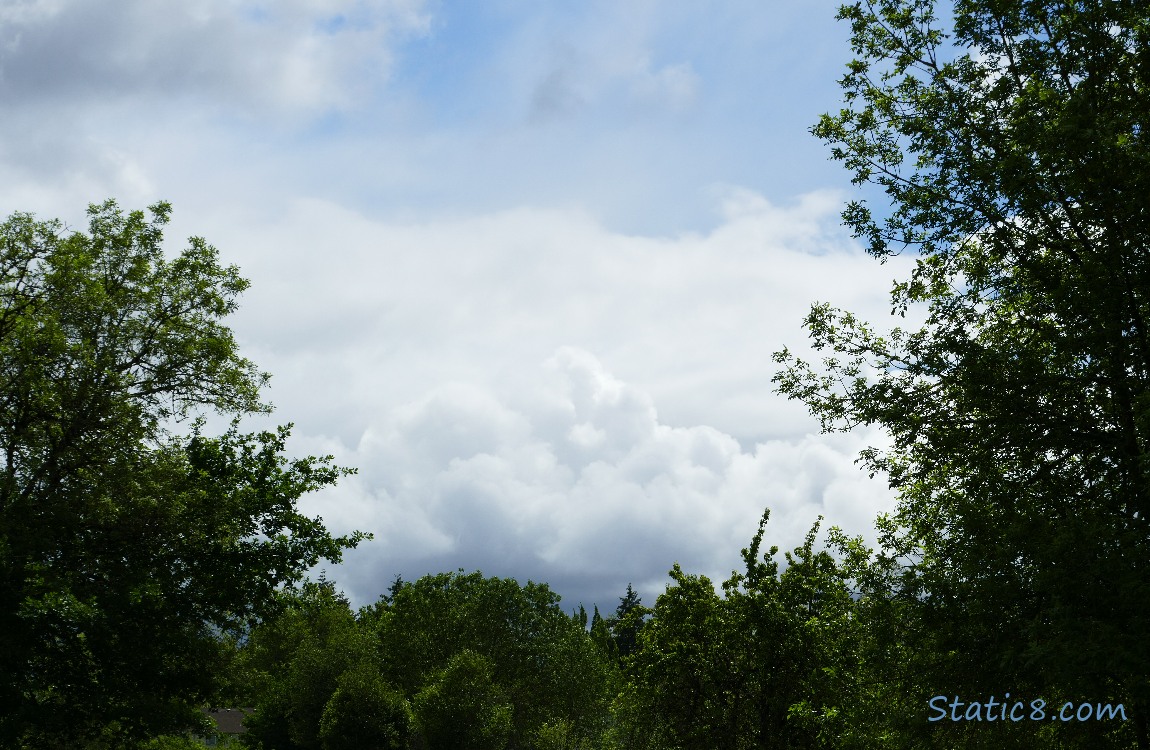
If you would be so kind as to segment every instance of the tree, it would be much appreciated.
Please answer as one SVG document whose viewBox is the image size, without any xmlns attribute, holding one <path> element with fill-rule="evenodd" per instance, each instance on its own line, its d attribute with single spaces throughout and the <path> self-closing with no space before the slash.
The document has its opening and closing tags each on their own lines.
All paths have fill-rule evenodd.
<svg viewBox="0 0 1150 750">
<path fill-rule="evenodd" d="M 323 750 L 404 750 L 408 747 L 409 727 L 411 720 L 411 708 L 401 694 L 382 680 L 377 665 L 367 662 L 361 662 L 350 669 L 339 678 L 336 689 L 324 708 L 319 733 Z"/>
<path fill-rule="evenodd" d="M 857 692 L 859 671 L 855 609 L 846 580 L 847 572 L 826 549 L 816 550 L 815 542 L 822 520 L 821 516 L 811 528 L 800 547 L 784 554 L 787 566 L 780 574 L 774 545 L 764 553 L 761 549 L 769 516 L 766 510 L 750 546 L 741 550 L 746 572 L 733 574 L 723 585 L 726 596 L 728 634 L 733 650 L 741 656 L 742 700 L 734 720 L 740 734 L 754 739 L 755 747 L 786 748 L 847 747 L 844 737 L 849 734 L 848 709 Z M 840 535 L 832 530 L 832 540 Z"/>
<path fill-rule="evenodd" d="M 619 660 L 618 646 L 611 633 L 609 621 L 603 618 L 595 604 L 589 631 L 589 635 L 591 639 L 601 651 L 605 657 L 614 662 Z"/>
<path fill-rule="evenodd" d="M 608 624 L 610 629 L 620 657 L 625 658 L 635 650 L 637 635 L 643 624 L 643 619 L 649 611 L 642 604 L 641 599 L 633 589 L 629 582 L 625 594 L 621 598 L 613 619 Z"/>
<path fill-rule="evenodd" d="M 880 524 L 885 585 L 870 593 L 888 600 L 913 657 L 896 678 L 913 689 L 921 726 L 932 694 L 989 694 L 1007 689 L 1086 700 L 1125 702 L 1133 720 L 1115 738 L 1106 722 L 1059 727 L 1060 740 L 1099 748 L 1132 728 L 1139 747 L 1150 747 L 1146 722 L 1150 701 L 1150 607 L 1146 598 L 1150 545 L 1150 433 L 1150 254 L 1150 214 L 1145 210 L 1150 164 L 1145 128 L 1150 118 L 1150 11 L 1143 2 L 957 1 L 949 31 L 943 27 L 934 0 L 875 0 L 844 5 L 838 17 L 850 21 L 855 58 L 842 81 L 847 108 L 823 117 L 814 130 L 861 183 L 880 187 L 891 203 L 884 216 L 863 199 L 848 204 L 842 218 L 877 259 L 912 251 L 916 268 L 891 293 L 894 313 L 923 310 L 923 326 L 883 336 L 849 313 L 819 303 L 805 320 L 815 348 L 833 354 L 819 368 L 780 351 L 779 391 L 806 402 L 828 431 L 875 423 L 888 431 L 892 445 L 861 454 L 871 472 L 884 472 L 898 495 L 898 510 Z M 1052 732 L 1029 725 L 1017 732 Z"/>
<path fill-rule="evenodd" d="M 363 683 L 372 672 L 378 677 L 381 667 L 377 646 L 371 633 L 357 621 L 346 598 L 327 580 L 309 581 L 278 594 L 281 603 L 275 616 L 261 621 L 251 631 L 238 659 L 241 671 L 247 675 L 250 686 L 249 704 L 257 709 L 245 722 L 249 730 L 243 739 L 266 750 L 320 750 L 324 743 L 322 721 L 328 716 L 328 732 L 332 742 L 358 731 L 348 723 L 347 710 L 363 700 L 373 700 L 374 691 Z M 353 678 L 329 716 L 328 707 L 348 673 L 357 669 L 366 671 Z"/>
<path fill-rule="evenodd" d="M 640 635 L 639 647 L 628 664 L 629 677 L 641 706 L 640 714 L 645 721 L 641 733 L 656 737 L 667 736 L 673 740 L 667 746 L 677 748 L 733 748 L 733 738 L 726 728 L 727 699 L 731 694 L 726 683 L 731 676 L 729 643 L 722 622 L 722 603 L 708 577 L 685 574 L 676 563 L 669 573 L 674 582 L 657 600 L 652 620 Z"/>
<path fill-rule="evenodd" d="M 417 699 L 432 683 L 441 684 L 445 670 L 464 651 L 492 665 L 493 688 L 510 708 L 512 742 L 522 745 L 545 724 L 569 723 L 582 738 L 598 733 L 606 716 L 612 673 L 609 663 L 583 627 L 561 611 L 559 597 L 544 584 L 531 583 L 521 586 L 512 579 L 488 578 L 477 572 L 469 574 L 464 572 L 426 576 L 404 585 L 366 610 L 365 622 L 375 629 L 383 656 L 384 678 L 412 700 L 417 716 L 448 699 L 445 694 Z"/>
<path fill-rule="evenodd" d="M 513 707 L 493 678 L 494 666 L 490 660 L 468 649 L 455 653 L 441 672 L 414 697 L 413 708 L 419 729 L 430 750 L 505 750 L 511 740 Z"/>
<path fill-rule="evenodd" d="M 845 583 L 845 572 L 827 551 L 814 549 L 818 523 L 807 536 L 804 545 L 785 555 L 788 565 L 780 575 L 775 546 L 761 553 L 767 518 L 766 513 L 750 546 L 742 551 L 746 573 L 736 573 L 722 585 L 722 597 L 707 577 L 687 574 L 676 564 L 670 573 L 674 583 L 658 598 L 651 619 L 638 635 L 638 648 L 627 661 L 629 683 L 617 705 L 626 724 L 621 734 L 629 746 L 682 749 L 803 748 L 844 747 L 840 739 L 847 732 L 845 706 L 851 699 L 858 673 L 852 599 Z"/>
<path fill-rule="evenodd" d="M 65 232 L 61 224 L 16 213 L 0 225 L 0 591 L 0 704 L 0 745 L 79 746 L 90 740 L 128 748 L 137 738 L 196 726 L 199 706 L 216 694 L 223 662 L 220 637 L 267 613 L 277 588 L 323 558 L 335 560 L 364 536 L 332 537 L 319 521 L 298 514 L 295 500 L 349 472 L 330 465 L 330 457 L 289 460 L 282 455 L 288 430 L 241 435 L 236 421 L 222 437 L 205 437 L 198 421 L 186 438 L 172 432 L 172 424 L 209 408 L 234 417 L 270 411 L 258 398 L 268 377 L 240 355 L 231 331 L 220 322 L 236 308 L 235 298 L 248 286 L 235 267 L 220 266 L 216 250 L 197 237 L 175 258 L 165 259 L 161 245 L 169 204 L 124 214 L 112 201 L 88 208 L 89 232 Z"/>
</svg>

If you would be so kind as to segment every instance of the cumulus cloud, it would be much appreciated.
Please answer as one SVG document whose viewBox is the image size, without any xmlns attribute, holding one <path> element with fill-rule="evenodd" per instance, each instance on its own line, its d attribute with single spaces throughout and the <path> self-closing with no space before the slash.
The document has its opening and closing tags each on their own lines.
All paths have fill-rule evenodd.
<svg viewBox="0 0 1150 750">
<path fill-rule="evenodd" d="M 832 301 L 876 321 L 888 316 L 890 280 L 909 267 L 907 258 L 880 265 L 856 248 L 835 225 L 836 195 L 814 193 L 785 208 L 733 188 L 719 202 L 725 216 L 711 232 L 667 238 L 627 235 L 611 231 L 582 211 L 524 208 L 430 223 L 402 223 L 374 220 L 325 202 L 301 201 L 258 222 L 240 214 L 217 226 L 199 216 L 194 225 L 254 280 L 235 323 L 253 357 L 276 376 L 270 398 L 293 409 L 293 418 L 349 442 L 357 440 L 373 410 L 424 397 L 429 384 L 455 382 L 526 392 L 528 374 L 563 345 L 593 351 L 612 373 L 652 395 L 672 425 L 710 424 L 737 438 L 744 445 L 816 428 L 802 407 L 771 396 L 772 353 L 786 346 L 801 352 L 807 343 L 800 323 L 814 301 Z M 590 444 L 601 439 L 593 429 L 579 427 L 580 439 Z"/>
<path fill-rule="evenodd" d="M 569 600 L 608 604 L 630 580 L 653 597 L 672 562 L 721 578 L 734 569 L 764 507 L 772 507 L 771 542 L 795 546 L 818 514 L 859 534 L 890 501 L 881 479 L 871 480 L 852 463 L 860 450 L 880 435 L 821 436 L 803 407 L 772 394 L 773 350 L 806 348 L 800 321 L 813 300 L 831 300 L 881 323 L 890 279 L 907 265 L 898 259 L 882 267 L 834 229 L 835 195 L 819 193 L 780 207 L 745 189 L 730 188 L 716 198 L 722 221 L 708 234 L 661 238 L 615 234 L 581 211 L 522 209 L 429 224 L 390 224 L 312 200 L 265 225 L 213 235 L 255 282 L 235 323 L 246 352 L 275 375 L 269 396 L 297 425 L 297 450 L 332 454 L 361 473 L 306 505 L 339 530 L 373 530 L 377 540 L 352 553 L 337 575 L 360 601 L 374 598 L 397 572 L 407 577 L 459 567 L 549 581 Z"/>
<path fill-rule="evenodd" d="M 518 408 L 478 388 L 456 384 L 435 388 L 416 403 L 400 406 L 376 418 L 354 448 L 316 441 L 316 449 L 335 449 L 341 460 L 359 465 L 361 475 L 306 502 L 306 510 L 323 514 L 334 527 L 372 530 L 377 539 L 354 554 L 339 575 L 360 602 L 375 598 L 397 572 L 410 577 L 455 566 L 551 582 L 573 605 L 580 601 L 608 606 L 630 581 L 651 599 L 665 584 L 665 572 L 674 561 L 720 580 L 739 564 L 738 550 L 747 544 L 764 507 L 774 509 L 769 539 L 787 548 L 797 545 L 818 514 L 857 532 L 866 529 L 874 514 L 888 506 L 883 488 L 850 465 L 852 454 L 865 444 L 860 436 L 834 441 L 808 435 L 795 440 L 762 442 L 745 451 L 734 438 L 708 425 L 674 427 L 661 422 L 651 396 L 611 375 L 591 352 L 563 346 L 538 369 L 537 391 Z"/>
</svg>

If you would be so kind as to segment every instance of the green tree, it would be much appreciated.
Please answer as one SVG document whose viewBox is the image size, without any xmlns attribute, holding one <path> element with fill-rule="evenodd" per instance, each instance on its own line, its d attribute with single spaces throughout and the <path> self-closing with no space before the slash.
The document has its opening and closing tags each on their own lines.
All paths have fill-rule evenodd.
<svg viewBox="0 0 1150 750">
<path fill-rule="evenodd" d="M 235 267 L 221 267 L 215 250 L 197 237 L 175 258 L 166 259 L 160 245 L 170 206 L 153 205 L 151 220 L 109 202 L 89 209 L 89 231 L 66 233 L 60 224 L 17 213 L 0 224 L 0 618 L 0 746 L 77 747 L 90 740 L 124 748 L 140 737 L 196 727 L 199 705 L 217 695 L 227 656 L 220 637 L 265 612 L 276 589 L 322 558 L 335 560 L 361 536 L 332 538 L 319 521 L 298 514 L 295 502 L 302 494 L 332 483 L 345 471 L 312 457 L 291 461 L 281 456 L 288 431 L 242 435 L 236 425 L 219 438 L 205 437 L 197 426 L 189 437 L 174 436 L 167 427 L 206 408 L 235 417 L 270 411 L 257 397 L 268 377 L 239 355 L 232 333 L 220 321 L 236 308 L 235 298 L 248 286 Z"/>
<path fill-rule="evenodd" d="M 882 335 L 850 314 L 820 303 L 805 320 L 815 348 L 832 354 L 820 368 L 780 352 L 779 390 L 806 402 L 828 430 L 880 424 L 891 436 L 890 448 L 865 450 L 861 459 L 872 472 L 884 472 L 898 495 L 898 511 L 881 522 L 882 591 L 910 657 L 892 678 L 913 691 L 914 723 L 930 735 L 953 730 L 924 722 L 928 699 L 935 694 L 991 695 L 1002 690 L 1079 700 L 1123 701 L 1133 716 L 1116 737 L 1107 721 L 1058 726 L 1059 741 L 1100 748 L 1112 741 L 1148 747 L 1147 711 L 1150 707 L 1150 608 L 1146 594 L 1150 573 L 1150 453 L 1150 339 L 1148 335 L 1150 213 L 1145 210 L 1150 164 L 1145 128 L 1150 118 L 1150 7 L 1134 1 L 1073 3 L 1032 0 L 961 0 L 945 26 L 933 0 L 878 0 L 843 5 L 839 17 L 850 22 L 855 58 L 842 82 L 847 108 L 823 117 L 814 130 L 861 183 L 884 189 L 891 208 L 877 213 L 863 199 L 847 205 L 843 220 L 878 259 L 902 252 L 915 253 L 915 269 L 892 290 L 893 311 L 922 310 L 922 327 Z M 1017 726 L 1035 746 L 1051 746 L 1050 730 Z"/>
<path fill-rule="evenodd" d="M 413 709 L 420 732 L 430 750 L 503 750 L 508 747 L 512 734 L 512 707 L 503 691 L 493 680 L 494 667 L 490 659 L 465 648 L 453 656 L 446 665 L 414 698 Z"/>
<path fill-rule="evenodd" d="M 577 612 L 573 610 L 571 616 L 572 621 L 579 625 L 579 626 L 585 630 L 588 628 L 588 615 L 584 607 L 581 603 Z"/>
<path fill-rule="evenodd" d="M 403 750 L 408 747 L 409 729 L 411 721 L 411 709 L 403 695 L 384 682 L 376 664 L 366 661 L 353 666 L 338 679 L 336 689 L 325 706 L 319 728 L 319 736 L 324 750 Z"/>
<path fill-rule="evenodd" d="M 188 736 L 172 735 L 163 735 L 150 740 L 142 746 L 143 750 L 201 750 L 206 746 L 203 742 Z"/>
<path fill-rule="evenodd" d="M 244 740 L 251 744 L 258 744 L 265 750 L 320 750 L 324 743 L 322 724 L 335 694 L 349 671 L 360 670 L 340 699 L 329 718 L 328 732 L 334 742 L 355 730 L 349 725 L 345 709 L 362 699 L 371 699 L 360 688 L 367 675 L 382 672 L 378 648 L 372 633 L 357 621 L 346 598 L 328 581 L 308 582 L 280 594 L 280 612 L 254 627 L 238 659 L 241 670 L 248 675 L 255 713 L 245 721 L 249 730 Z"/>
<path fill-rule="evenodd" d="M 723 623 L 722 603 L 708 577 L 685 574 L 677 563 L 669 573 L 674 582 L 657 600 L 652 619 L 640 637 L 640 646 L 629 662 L 630 680 L 637 694 L 631 698 L 639 704 L 637 714 L 644 719 L 638 733 L 654 736 L 667 735 L 673 739 L 668 748 L 733 748 L 731 734 L 725 731 L 726 698 L 732 696 L 726 683 L 733 676 L 730 668 L 733 657 Z"/>
<path fill-rule="evenodd" d="M 847 573 L 826 550 L 815 550 L 816 524 L 801 547 L 786 555 L 787 567 L 780 575 L 775 546 L 760 556 L 767 518 L 766 513 L 750 547 L 742 551 L 747 572 L 734 574 L 723 585 L 722 597 L 707 577 L 687 574 L 677 565 L 669 572 L 674 582 L 657 600 L 651 619 L 638 635 L 638 648 L 628 660 L 628 687 L 616 705 L 623 726 L 620 739 L 630 746 L 679 749 L 808 748 L 841 747 L 859 671 L 851 594 L 846 584 Z"/>
<path fill-rule="evenodd" d="M 619 657 L 618 646 L 611 634 L 609 621 L 601 616 L 596 605 L 593 610 L 593 614 L 590 625 L 589 634 L 591 639 L 600 649 L 607 658 L 613 661 L 618 661 Z"/>
<path fill-rule="evenodd" d="M 534 750 L 579 750 L 587 746 L 580 742 L 572 722 L 562 719 L 557 719 L 544 724 L 537 730 L 532 739 L 531 746 Z"/>
<path fill-rule="evenodd" d="M 480 573 L 458 573 L 427 576 L 403 585 L 390 596 L 390 602 L 382 599 L 366 611 L 365 622 L 374 622 L 384 662 L 384 677 L 413 701 L 461 652 L 468 651 L 493 664 L 495 684 L 511 708 L 512 741 L 523 745 L 546 722 L 569 721 L 582 737 L 599 734 L 606 716 L 613 671 L 611 665 L 581 625 L 572 621 L 559 606 L 559 597 L 545 585 L 532 583 L 522 586 L 512 579 L 486 578 Z"/>
<path fill-rule="evenodd" d="M 631 583 L 628 583 L 626 591 L 622 597 L 614 615 L 607 624 L 610 630 L 619 655 L 623 659 L 633 652 L 636 646 L 637 635 L 643 624 L 645 616 L 649 613 L 648 609 L 642 606 L 641 598 L 633 589 Z"/>
<path fill-rule="evenodd" d="M 729 722 L 738 737 L 745 737 L 753 747 L 788 748 L 836 747 L 843 730 L 843 703 L 849 698 L 857 671 L 854 651 L 852 603 L 843 570 L 826 550 L 815 550 L 815 540 L 822 518 L 809 531 L 802 546 L 785 554 L 786 569 L 780 574 L 774 545 L 764 553 L 760 550 L 770 512 L 765 512 L 751 545 L 741 552 L 747 572 L 734 575 L 722 585 L 726 594 L 726 636 L 738 660 L 738 704 L 734 706 Z"/>
</svg>

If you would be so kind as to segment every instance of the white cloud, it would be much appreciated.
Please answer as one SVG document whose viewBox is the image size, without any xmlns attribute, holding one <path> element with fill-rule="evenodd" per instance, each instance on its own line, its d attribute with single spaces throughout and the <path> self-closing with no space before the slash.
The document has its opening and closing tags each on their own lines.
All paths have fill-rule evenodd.
<svg viewBox="0 0 1150 750">
<path fill-rule="evenodd" d="M 377 535 L 338 574 L 359 601 L 374 599 L 395 572 L 412 576 L 458 566 L 563 583 L 558 589 L 571 600 L 610 604 L 607 592 L 634 581 L 651 597 L 662 587 L 665 572 L 673 561 L 721 580 L 739 563 L 738 550 L 747 544 L 764 506 L 774 508 L 769 540 L 786 548 L 796 546 L 819 513 L 855 532 L 866 531 L 874 514 L 888 505 L 883 487 L 851 466 L 852 453 L 865 445 L 861 436 L 835 440 L 812 436 L 762 443 L 744 451 L 733 437 L 709 426 L 673 427 L 659 421 L 650 395 L 612 377 L 589 352 L 565 346 L 542 366 L 532 407 L 520 411 L 475 389 L 453 386 L 437 389 L 422 400 L 376 416 L 356 448 L 315 442 L 314 450 L 335 449 L 340 460 L 360 466 L 360 477 L 305 501 L 305 510 L 321 514 L 337 529 L 366 528 Z M 588 429 L 602 437 L 593 444 L 581 438 Z"/>
<path fill-rule="evenodd" d="M 364 3 L 343 0 L 228 3 L 220 0 L 189 2 L 138 0 L 110 3 L 58 0 L 54 2 L 26 2 L 5 8 L 0 33 L 0 93 L 7 105 L 40 101 L 104 101 L 145 96 L 165 98 L 191 95 L 241 110 L 262 107 L 300 112 L 352 106 L 363 82 L 384 80 L 391 61 L 390 43 L 397 34 L 422 32 L 428 24 L 420 3 L 410 0 Z"/>
<path fill-rule="evenodd" d="M 784 209 L 739 191 L 731 194 L 726 221 L 707 234 L 664 238 L 624 235 L 609 231 L 583 212 L 525 208 L 425 224 L 381 223 L 325 203 L 305 200 L 255 223 L 247 216 L 197 217 L 196 232 L 205 235 L 254 280 L 235 322 L 254 358 L 275 375 L 271 398 L 281 405 L 298 404 L 292 418 L 350 442 L 356 440 L 369 415 L 400 401 L 417 402 L 439 383 L 467 383 L 496 392 L 527 392 L 526 376 L 564 345 L 591 351 L 617 376 L 651 395 L 672 425 L 711 424 L 747 444 L 814 428 L 803 408 L 771 396 L 772 352 L 787 346 L 802 352 L 807 342 L 800 325 L 812 302 L 828 300 L 878 321 L 890 312 L 885 293 L 906 259 L 881 265 L 851 246 L 835 226 L 833 196 L 819 193 Z M 596 442 L 594 407 L 587 405 L 587 416 L 570 423 L 588 444 Z"/>
<path fill-rule="evenodd" d="M 821 436 L 805 408 L 772 394 L 770 353 L 783 347 L 806 349 L 800 322 L 812 301 L 827 298 L 881 324 L 890 279 L 907 264 L 898 259 L 884 266 L 867 257 L 834 229 L 834 196 L 818 193 L 781 208 L 746 190 L 730 189 L 719 198 L 724 221 L 709 234 L 658 238 L 613 234 L 584 213 L 527 208 L 430 224 L 380 223 L 328 204 L 308 201 L 260 226 L 217 228 L 211 235 L 255 282 L 235 322 L 246 352 L 274 375 L 270 398 L 298 425 L 296 450 L 335 455 L 362 474 L 305 504 L 342 532 L 358 527 L 375 532 L 376 541 L 353 553 L 338 575 L 361 601 L 376 596 L 395 572 L 411 576 L 458 566 L 549 581 L 566 597 L 609 604 L 604 595 L 632 581 L 654 594 L 672 562 L 722 578 L 737 564 L 764 506 L 775 509 L 769 538 L 784 548 L 796 545 L 819 513 L 854 532 L 863 532 L 890 500 L 881 479 L 869 480 L 853 459 L 876 435 Z"/>
</svg>

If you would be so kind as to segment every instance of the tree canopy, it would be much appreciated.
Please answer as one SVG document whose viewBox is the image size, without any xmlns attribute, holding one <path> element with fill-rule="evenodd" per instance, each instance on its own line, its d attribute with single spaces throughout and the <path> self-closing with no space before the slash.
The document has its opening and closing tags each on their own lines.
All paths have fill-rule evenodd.
<svg viewBox="0 0 1150 750">
<path fill-rule="evenodd" d="M 585 733 L 595 726 L 608 700 L 611 673 L 607 660 L 582 628 L 560 610 L 558 597 L 546 584 L 528 583 L 522 587 L 515 580 L 460 573 L 427 576 L 401 586 L 390 601 L 374 604 L 374 626 L 385 657 L 385 676 L 408 695 L 415 695 L 435 681 L 469 674 L 477 680 L 486 672 L 478 667 L 486 660 L 497 667 L 494 685 L 502 695 L 511 709 L 511 735 L 520 743 L 550 720 L 574 721 Z M 458 656 L 466 650 L 471 656 Z"/>
<path fill-rule="evenodd" d="M 780 573 L 776 546 L 762 550 L 768 514 L 764 516 L 750 546 L 741 552 L 746 568 L 722 584 L 722 596 L 706 576 L 687 574 L 676 564 L 669 573 L 673 582 L 658 599 L 649 622 L 638 633 L 637 648 L 627 661 L 628 684 L 622 698 L 629 715 L 629 747 L 736 750 L 743 748 L 807 748 L 847 746 L 839 741 L 848 729 L 844 704 L 851 696 L 857 666 L 852 605 L 845 572 L 827 550 L 815 550 L 816 524 L 800 547 L 786 554 L 787 568 Z"/>
<path fill-rule="evenodd" d="M 922 311 L 923 326 L 882 334 L 847 312 L 817 303 L 806 320 L 814 347 L 831 355 L 819 365 L 780 351 L 779 391 L 806 402 L 828 430 L 880 424 L 892 438 L 890 448 L 865 450 L 862 461 L 873 472 L 884 472 L 899 498 L 897 511 L 885 520 L 875 594 L 900 598 L 910 651 L 903 682 L 920 699 L 936 692 L 1030 690 L 1125 701 L 1134 708 L 1137 742 L 1148 747 L 1146 718 L 1150 703 L 1150 608 L 1148 604 L 1150 379 L 1150 217 L 1145 208 L 1150 166 L 1145 129 L 1150 111 L 1150 11 L 1144 3 L 960 0 L 949 18 L 934 0 L 878 0 L 843 5 L 839 17 L 851 23 L 854 59 L 842 81 L 846 108 L 824 116 L 814 129 L 859 182 L 883 189 L 889 208 L 862 199 L 848 204 L 842 218 L 876 258 L 912 253 L 915 270 L 892 289 L 893 312 Z"/>
<path fill-rule="evenodd" d="M 67 232 L 60 223 L 15 213 L 0 225 L 0 580 L 0 704 L 0 745 L 71 746 L 97 740 L 124 747 L 147 735 L 196 725 L 199 705 L 217 694 L 224 635 L 269 612 L 278 585 L 296 580 L 321 558 L 334 560 L 363 536 L 331 537 L 320 521 L 299 514 L 296 499 L 350 471 L 331 466 L 330 457 L 289 460 L 282 455 L 289 428 L 255 434 L 240 434 L 237 421 L 220 437 L 205 436 L 199 421 L 182 437 L 173 427 L 210 409 L 234 418 L 271 411 L 258 397 L 268 377 L 242 356 L 223 319 L 236 309 L 236 298 L 248 285 L 234 266 L 221 266 L 215 249 L 198 237 L 174 258 L 166 258 L 160 245 L 171 207 L 165 203 L 126 214 L 112 201 L 88 208 L 89 232 Z"/>
<path fill-rule="evenodd" d="M 355 614 L 329 583 L 307 583 L 282 594 L 284 611 L 254 628 L 237 661 L 247 678 L 256 712 L 248 722 L 247 743 L 269 750 L 299 750 L 354 746 L 408 746 L 407 741 L 428 749 L 468 747 L 587 747 L 605 728 L 616 663 L 595 646 L 586 630 L 559 609 L 557 596 L 544 585 L 461 573 L 429 575 L 410 583 L 396 580 L 389 594 Z M 367 706 L 372 716 L 356 714 Z"/>
</svg>

